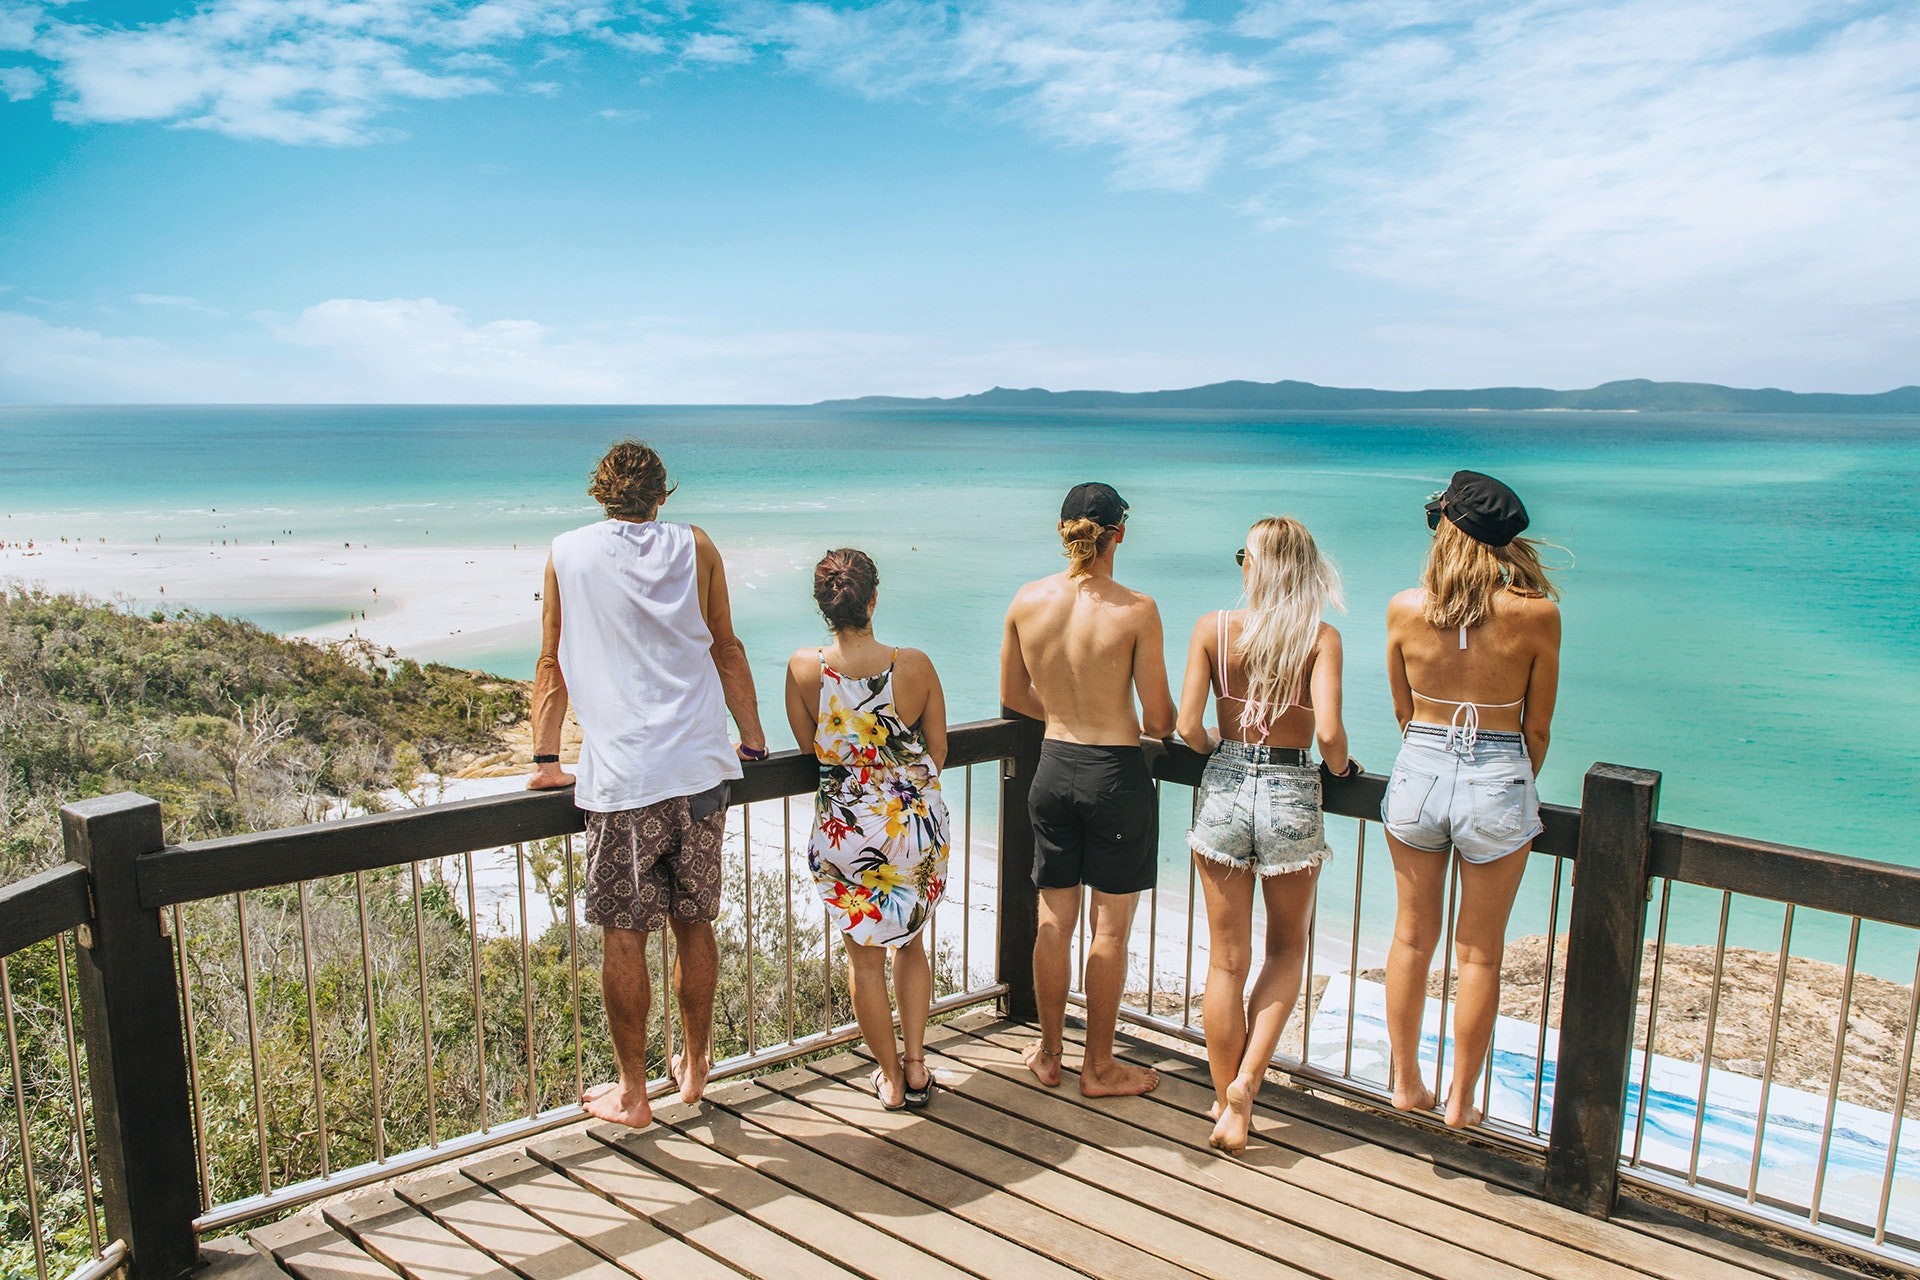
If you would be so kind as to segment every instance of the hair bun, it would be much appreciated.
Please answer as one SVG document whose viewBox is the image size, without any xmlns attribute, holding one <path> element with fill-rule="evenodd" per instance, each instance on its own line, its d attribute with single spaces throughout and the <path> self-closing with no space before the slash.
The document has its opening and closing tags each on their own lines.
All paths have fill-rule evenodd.
<svg viewBox="0 0 1920 1280">
<path fill-rule="evenodd" d="M 864 552 L 851 548 L 840 548 L 828 552 L 816 565 L 814 580 L 814 597 L 824 619 L 835 632 L 860 629 L 869 625 L 878 579 L 877 567 Z"/>
</svg>

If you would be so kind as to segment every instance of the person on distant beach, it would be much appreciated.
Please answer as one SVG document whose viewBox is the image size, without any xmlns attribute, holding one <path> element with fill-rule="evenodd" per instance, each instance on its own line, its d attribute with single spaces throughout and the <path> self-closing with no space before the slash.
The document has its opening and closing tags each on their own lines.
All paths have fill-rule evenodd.
<svg viewBox="0 0 1920 1280">
<path fill-rule="evenodd" d="M 1024 1054 L 1028 1067 L 1048 1087 L 1061 1080 L 1065 1009 L 1070 979 L 1070 943 L 1080 912 L 1083 885 L 1090 890 L 1092 938 L 1085 960 L 1087 1034 L 1080 1074 L 1080 1091 L 1087 1096 L 1139 1095 L 1158 1085 L 1157 1072 L 1120 1063 L 1113 1057 L 1113 1040 L 1126 972 L 1131 925 L 1139 893 L 1153 887 L 1157 876 L 1157 796 L 1140 743 L 1142 733 L 1163 738 L 1174 728 L 1175 710 L 1168 686 L 1160 613 L 1151 597 L 1118 584 L 1112 575 L 1116 549 L 1124 539 L 1128 504 L 1106 483 L 1082 483 L 1068 492 L 1057 527 L 1069 565 L 1064 572 L 1022 586 L 1007 613 L 1001 654 L 1000 695 L 1004 707 L 1046 723 L 1040 759 L 1029 797 L 1035 852 L 1033 877 L 1039 892 L 1039 922 L 1033 962 L 1041 1037 Z"/>
<path fill-rule="evenodd" d="M 1418 1058 L 1430 965 L 1443 928 L 1449 863 L 1458 865 L 1460 892 L 1455 932 L 1454 1067 L 1444 1111 L 1448 1126 L 1471 1127 L 1484 1118 L 1473 1097 L 1488 1055 L 1498 1004 L 1507 921 L 1534 840 L 1542 829 L 1534 778 L 1545 759 L 1557 690 L 1561 631 L 1557 596 L 1531 540 L 1520 537 L 1530 518 L 1514 490 L 1490 476 L 1463 470 L 1425 508 L 1433 535 L 1419 587 L 1398 593 L 1388 607 L 1387 667 L 1395 713 L 1404 737 L 1382 803 L 1382 820 L 1396 872 L 1399 911 L 1386 969 L 1386 1013 L 1390 1043 L 1393 1106 L 1404 1111 L 1433 1108 L 1436 1096 L 1422 1079 Z"/>
<path fill-rule="evenodd" d="M 815 568 L 814 598 L 834 637 L 830 646 L 801 648 L 790 658 L 784 694 L 789 722 L 800 748 L 818 758 L 821 774 L 807 862 L 830 918 L 844 931 L 855 1016 L 876 1063 L 872 1086 L 886 1110 L 927 1105 L 933 1084 L 923 1049 L 933 987 L 924 933 L 945 890 L 950 848 L 950 822 L 938 780 L 948 750 L 945 705 L 939 677 L 925 652 L 883 645 L 872 634 L 879 576 L 872 560 L 858 549 L 828 551 Z M 903 1048 L 897 1048 L 887 988 L 887 963 L 891 952 Z"/>
<path fill-rule="evenodd" d="M 684 1102 L 700 1100 L 709 1070 L 712 1008 L 718 961 L 712 923 L 719 910 L 722 842 L 730 781 L 741 777 L 740 759 L 765 759 L 767 750 L 745 650 L 732 628 L 726 575 L 720 553 L 702 529 L 655 518 L 673 489 L 660 456 L 642 442 L 624 440 L 602 458 L 587 492 L 604 506 L 608 519 L 558 536 L 545 571 L 542 648 L 533 690 L 534 790 L 575 785 L 574 803 L 586 812 L 586 920 L 604 928 L 602 986 L 619 1078 L 584 1092 L 581 1105 L 595 1117 L 640 1128 L 651 1122 L 645 1065 L 650 991 L 645 949 L 651 933 L 670 926 L 677 949 L 674 982 L 683 1036 L 683 1050 L 670 1064 Z M 576 780 L 558 767 L 562 727 L 570 696 L 583 737 Z M 741 732 L 737 746 L 727 736 L 729 710 Z"/>
<path fill-rule="evenodd" d="M 1320 779 L 1308 748 L 1317 740 L 1329 776 L 1352 777 L 1360 771 L 1349 755 L 1342 715 L 1342 650 L 1340 633 L 1321 618 L 1327 607 L 1344 608 L 1338 573 L 1322 556 L 1306 527 L 1292 518 L 1268 517 L 1253 525 L 1235 558 L 1242 568 L 1247 607 L 1207 614 L 1193 628 L 1177 729 L 1193 750 L 1211 755 L 1202 778 L 1189 843 L 1203 891 L 1209 928 L 1209 970 L 1202 1004 L 1208 1059 L 1216 1094 L 1212 1147 L 1236 1155 L 1247 1146 L 1252 1103 L 1299 994 L 1319 867 L 1331 854 L 1324 835 Z M 1250 994 L 1252 910 L 1256 877 L 1267 908 L 1263 966 Z M 1209 694 L 1217 697 L 1218 736 L 1206 727 Z"/>
</svg>

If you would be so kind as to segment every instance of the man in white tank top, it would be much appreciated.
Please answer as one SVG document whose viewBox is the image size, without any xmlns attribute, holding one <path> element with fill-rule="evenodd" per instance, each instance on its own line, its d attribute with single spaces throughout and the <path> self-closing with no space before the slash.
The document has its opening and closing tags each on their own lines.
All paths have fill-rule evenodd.
<svg viewBox="0 0 1920 1280">
<path fill-rule="evenodd" d="M 742 776 L 740 759 L 764 759 L 767 751 L 744 647 L 732 630 L 724 566 L 718 551 L 702 529 L 655 518 L 671 489 L 659 455 L 642 443 L 628 440 L 614 446 L 599 465 L 589 492 L 606 510 L 608 519 L 556 537 L 543 592 L 543 644 L 533 694 L 535 789 L 575 786 L 575 803 L 586 812 L 586 920 L 604 928 L 602 987 L 620 1078 L 583 1093 L 582 1106 L 598 1118 L 639 1128 L 651 1123 L 645 1060 L 650 989 L 645 950 L 650 933 L 670 926 L 679 952 L 675 978 L 684 1047 L 671 1065 L 685 1102 L 701 1098 L 709 1066 L 711 1018 L 718 959 L 712 924 L 719 910 L 727 783 Z M 570 698 L 584 737 L 576 776 L 559 769 L 561 729 Z M 729 711 L 741 730 L 737 748 L 727 734 Z"/>
</svg>

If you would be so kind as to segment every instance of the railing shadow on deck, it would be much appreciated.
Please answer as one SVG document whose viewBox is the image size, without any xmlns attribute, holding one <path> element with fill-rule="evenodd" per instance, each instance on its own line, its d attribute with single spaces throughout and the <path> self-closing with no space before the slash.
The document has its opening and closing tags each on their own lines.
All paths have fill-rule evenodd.
<svg viewBox="0 0 1920 1280">
<path fill-rule="evenodd" d="M 174 1280 L 196 1265 L 200 1235 L 573 1121 L 578 1087 L 608 1063 L 582 1007 L 595 1005 L 593 940 L 577 928 L 579 814 L 566 791 L 503 795 L 168 847 L 154 801 L 126 795 L 79 802 L 63 810 L 69 864 L 0 891 L 0 958 L 53 942 L 79 990 L 80 1030 L 68 1032 L 72 1148 L 84 1170 L 88 1278 L 125 1265 L 132 1280 Z M 1711 1040 L 1734 897 L 1788 904 L 1778 968 L 1784 988 L 1794 909 L 1842 914 L 1852 922 L 1841 1004 L 1850 1008 L 1862 921 L 1920 932 L 1920 871 L 1659 823 L 1657 773 L 1595 764 L 1577 809 L 1547 805 L 1534 854 L 1553 879 L 1536 1047 L 1531 1055 L 1531 1120 L 1491 1119 L 1481 1137 L 1545 1152 L 1539 1194 L 1587 1214 L 1610 1215 L 1623 1180 L 1865 1256 L 1912 1263 L 1920 1204 L 1895 1198 L 1920 981 L 1909 992 L 1875 1213 L 1839 1212 L 1824 1204 L 1850 1021 L 1839 1016 L 1814 1184 L 1801 1193 L 1760 1176 L 1775 1063 L 1770 1049 L 1744 1186 L 1700 1164 L 1712 1079 L 1727 1076 Z M 858 1035 L 803 866 L 796 894 L 792 798 L 815 790 L 815 762 L 786 752 L 748 768 L 732 799 L 739 814 L 739 887 L 722 922 L 729 959 L 716 1078 L 763 1069 L 843 1044 Z M 955 728 L 945 783 L 954 818 L 957 865 L 934 934 L 941 1011 L 997 1000 L 1010 1018 L 1033 1019 L 1032 948 L 1038 924 L 1026 799 L 1039 751 L 1039 725 L 1008 717 Z M 1677 884 L 1720 892 L 1722 926 L 1686 1162 L 1643 1151 L 1670 895 Z M 1357 822 L 1343 1045 L 1315 1055 L 1307 1016 L 1297 1052 L 1275 1060 L 1298 1084 L 1384 1108 L 1383 1080 L 1354 1055 L 1368 825 L 1376 820 L 1386 779 L 1367 775 L 1325 785 L 1326 813 Z M 1122 1007 L 1126 1020 L 1197 1044 L 1193 973 L 1200 921 L 1189 881 L 1178 1015 L 1160 1001 L 1161 890 L 1146 903 L 1146 999 Z M 12 1086 L 38 1273 L 50 1274 L 11 988 L 4 991 Z M 515 929 L 483 929 L 474 856 L 509 848 L 512 874 L 496 913 Z M 661 1012 L 649 1051 L 662 1090 L 675 1027 L 666 987 L 674 962 L 663 934 L 655 965 Z M 1205 760 L 1177 744 L 1146 743 L 1155 777 L 1167 786 L 1196 786 Z M 200 1083 L 212 1063 L 247 1079 L 253 1105 L 211 1114 Z M 974 839 L 975 772 L 993 765 L 991 840 Z M 243 1137 L 251 1129 L 252 1160 L 216 1166 L 209 1133 Z M 1442 1076 L 1450 967 L 1442 952 L 1434 1077 Z M 1656 884 L 1661 905 L 1648 997 L 1641 976 Z M 776 802 L 780 843 L 753 835 Z M 1557 1032 L 1549 1036 L 1549 1006 L 1563 970 Z"/>
</svg>

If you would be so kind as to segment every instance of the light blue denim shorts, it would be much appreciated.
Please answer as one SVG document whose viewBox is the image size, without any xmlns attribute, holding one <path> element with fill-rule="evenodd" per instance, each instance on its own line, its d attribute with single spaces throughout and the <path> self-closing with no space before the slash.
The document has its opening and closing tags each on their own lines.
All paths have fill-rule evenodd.
<svg viewBox="0 0 1920 1280">
<path fill-rule="evenodd" d="M 1189 839 L 1190 849 L 1201 858 L 1270 876 L 1309 869 L 1325 860 L 1331 852 L 1325 840 L 1318 767 L 1269 762 L 1266 748 L 1224 740 L 1209 759 L 1199 788 L 1198 809 Z"/>
<path fill-rule="evenodd" d="M 1520 733 L 1485 731 L 1466 734 L 1443 725 L 1415 722 L 1409 724 L 1389 780 L 1382 806 L 1382 821 L 1388 833 L 1404 844 L 1423 851 L 1444 852 L 1451 846 L 1466 862 L 1487 863 L 1526 847 L 1542 830 L 1534 775 Z"/>
</svg>

